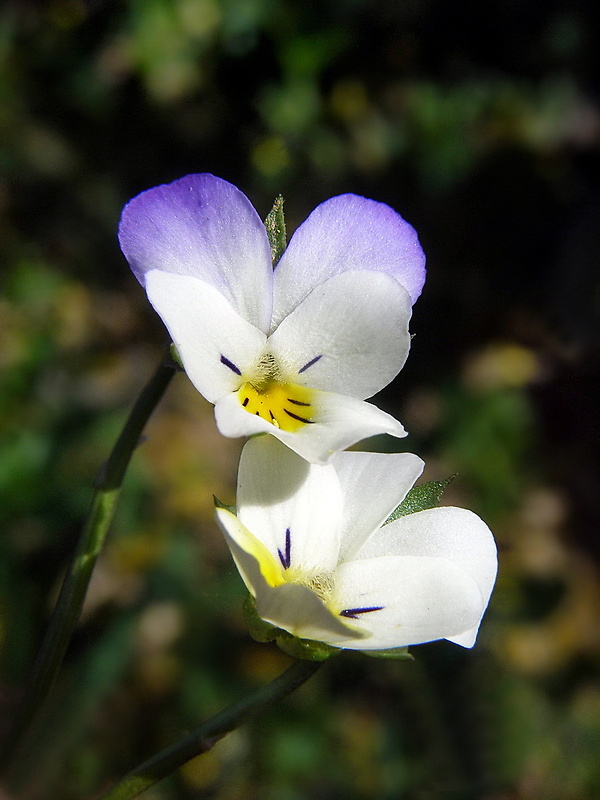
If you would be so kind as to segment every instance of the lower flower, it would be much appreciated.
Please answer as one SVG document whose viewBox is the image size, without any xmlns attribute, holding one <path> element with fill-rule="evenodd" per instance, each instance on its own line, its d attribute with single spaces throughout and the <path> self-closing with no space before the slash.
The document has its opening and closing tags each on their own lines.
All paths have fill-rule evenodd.
<svg viewBox="0 0 600 800">
<path fill-rule="evenodd" d="M 445 638 L 468 648 L 473 645 L 496 578 L 496 548 L 490 530 L 478 516 L 464 509 L 444 507 L 426 509 L 386 522 L 423 470 L 423 462 L 416 455 L 348 452 L 337 453 L 328 465 L 309 464 L 271 437 L 258 437 L 247 442 L 240 460 L 237 516 L 225 508 L 217 508 L 217 516 L 243 580 L 254 599 L 257 615 L 267 623 L 302 640 L 312 640 L 339 648 L 378 651 Z"/>
</svg>

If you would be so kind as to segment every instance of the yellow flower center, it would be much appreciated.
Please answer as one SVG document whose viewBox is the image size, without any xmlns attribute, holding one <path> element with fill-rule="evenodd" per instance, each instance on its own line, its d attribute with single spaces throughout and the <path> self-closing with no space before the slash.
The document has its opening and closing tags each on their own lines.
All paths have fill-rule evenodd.
<svg viewBox="0 0 600 800">
<path fill-rule="evenodd" d="M 248 413 L 259 416 L 282 430 L 295 433 L 305 425 L 313 423 L 315 412 L 313 403 L 314 391 L 310 389 L 285 380 L 278 365 L 272 355 L 266 354 L 255 368 L 251 376 L 244 376 L 246 380 L 237 392 L 240 403 Z"/>
</svg>

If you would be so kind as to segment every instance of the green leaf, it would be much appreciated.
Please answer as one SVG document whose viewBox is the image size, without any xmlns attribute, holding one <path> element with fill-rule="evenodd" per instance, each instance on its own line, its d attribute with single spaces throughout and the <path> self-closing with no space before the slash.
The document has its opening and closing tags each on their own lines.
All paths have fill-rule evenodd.
<svg viewBox="0 0 600 800">
<path fill-rule="evenodd" d="M 272 208 L 265 220 L 265 224 L 269 240 L 273 267 L 275 267 L 285 250 L 287 244 L 286 235 L 286 228 L 283 207 L 284 199 L 280 194 L 275 200 Z"/>
<path fill-rule="evenodd" d="M 396 660 L 414 660 L 413 656 L 408 651 L 408 647 L 401 647 L 397 648 L 393 648 L 381 650 L 362 650 L 360 652 L 367 656 L 381 659 Z"/>
<path fill-rule="evenodd" d="M 223 503 L 213 494 L 213 499 L 215 508 L 220 508 L 228 511 L 234 515 L 236 515 L 236 507 L 227 505 Z"/>
<path fill-rule="evenodd" d="M 441 481 L 430 481 L 413 488 L 408 493 L 402 502 L 390 515 L 385 522 L 384 525 L 389 523 L 403 516 L 414 513 L 437 506 L 446 487 L 454 479 L 455 474 Z"/>
</svg>

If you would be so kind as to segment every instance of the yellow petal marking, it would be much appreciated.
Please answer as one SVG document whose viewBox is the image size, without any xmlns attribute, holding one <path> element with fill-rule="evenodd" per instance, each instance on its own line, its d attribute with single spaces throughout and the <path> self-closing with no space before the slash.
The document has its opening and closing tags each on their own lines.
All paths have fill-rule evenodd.
<svg viewBox="0 0 600 800">
<path fill-rule="evenodd" d="M 228 534 L 242 550 L 253 557 L 258 564 L 262 577 L 269 586 L 273 588 L 286 584 L 303 585 L 317 596 L 335 619 L 336 623 L 354 637 L 363 638 L 370 636 L 369 632 L 361 629 L 339 616 L 341 607 L 334 599 L 334 573 L 309 574 L 300 567 L 295 567 L 285 570 L 280 563 L 262 543 L 240 522 L 236 516 L 226 509 L 218 508 L 216 512 Z M 255 593 L 247 582 L 249 588 L 253 595 Z M 276 625 L 278 620 L 271 620 Z"/>
<path fill-rule="evenodd" d="M 283 383 L 276 380 L 265 380 L 267 381 L 245 382 L 238 391 L 238 397 L 241 404 L 249 413 L 259 416 L 282 430 L 294 433 L 306 425 L 314 422 L 315 410 L 313 405 L 314 391 L 308 388 L 292 383 Z"/>
<path fill-rule="evenodd" d="M 231 537 L 241 549 L 255 558 L 258 563 L 263 578 L 270 586 L 274 587 L 285 583 L 282 566 L 260 540 L 255 537 L 239 520 L 235 515 L 225 509 L 218 508 L 217 515 L 222 517 L 223 526 L 227 518 L 231 519 L 230 523 L 226 525 L 226 529 Z"/>
</svg>

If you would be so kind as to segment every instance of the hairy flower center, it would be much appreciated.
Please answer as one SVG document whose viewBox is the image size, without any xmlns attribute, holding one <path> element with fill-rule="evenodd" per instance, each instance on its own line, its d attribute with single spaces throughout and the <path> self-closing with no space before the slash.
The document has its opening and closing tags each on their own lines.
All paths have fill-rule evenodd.
<svg viewBox="0 0 600 800">
<path fill-rule="evenodd" d="M 295 432 L 307 424 L 312 424 L 315 411 L 312 402 L 314 391 L 305 387 L 285 381 L 279 365 L 271 354 L 266 354 L 257 364 L 250 375 L 245 375 L 246 380 L 238 391 L 238 398 L 245 410 L 264 419 L 284 431 Z"/>
<path fill-rule="evenodd" d="M 332 572 L 327 572 L 314 575 L 307 575 L 299 570 L 292 569 L 289 573 L 285 575 L 286 582 L 289 582 L 303 585 L 310 589 L 329 607 L 334 588 L 334 576 Z"/>
<path fill-rule="evenodd" d="M 384 606 L 359 606 L 343 608 L 335 597 L 335 583 L 334 572 L 309 573 L 301 564 L 292 566 L 292 535 L 291 528 L 287 527 L 285 533 L 285 543 L 282 549 L 278 548 L 277 552 L 282 569 L 278 569 L 279 565 L 267 555 L 267 560 L 271 565 L 275 564 L 275 568 L 269 571 L 270 577 L 266 576 L 268 570 L 261 568 L 263 575 L 269 584 L 274 587 L 286 582 L 305 586 L 313 592 L 333 614 L 352 619 L 359 619 L 362 615 L 382 610 Z"/>
</svg>

